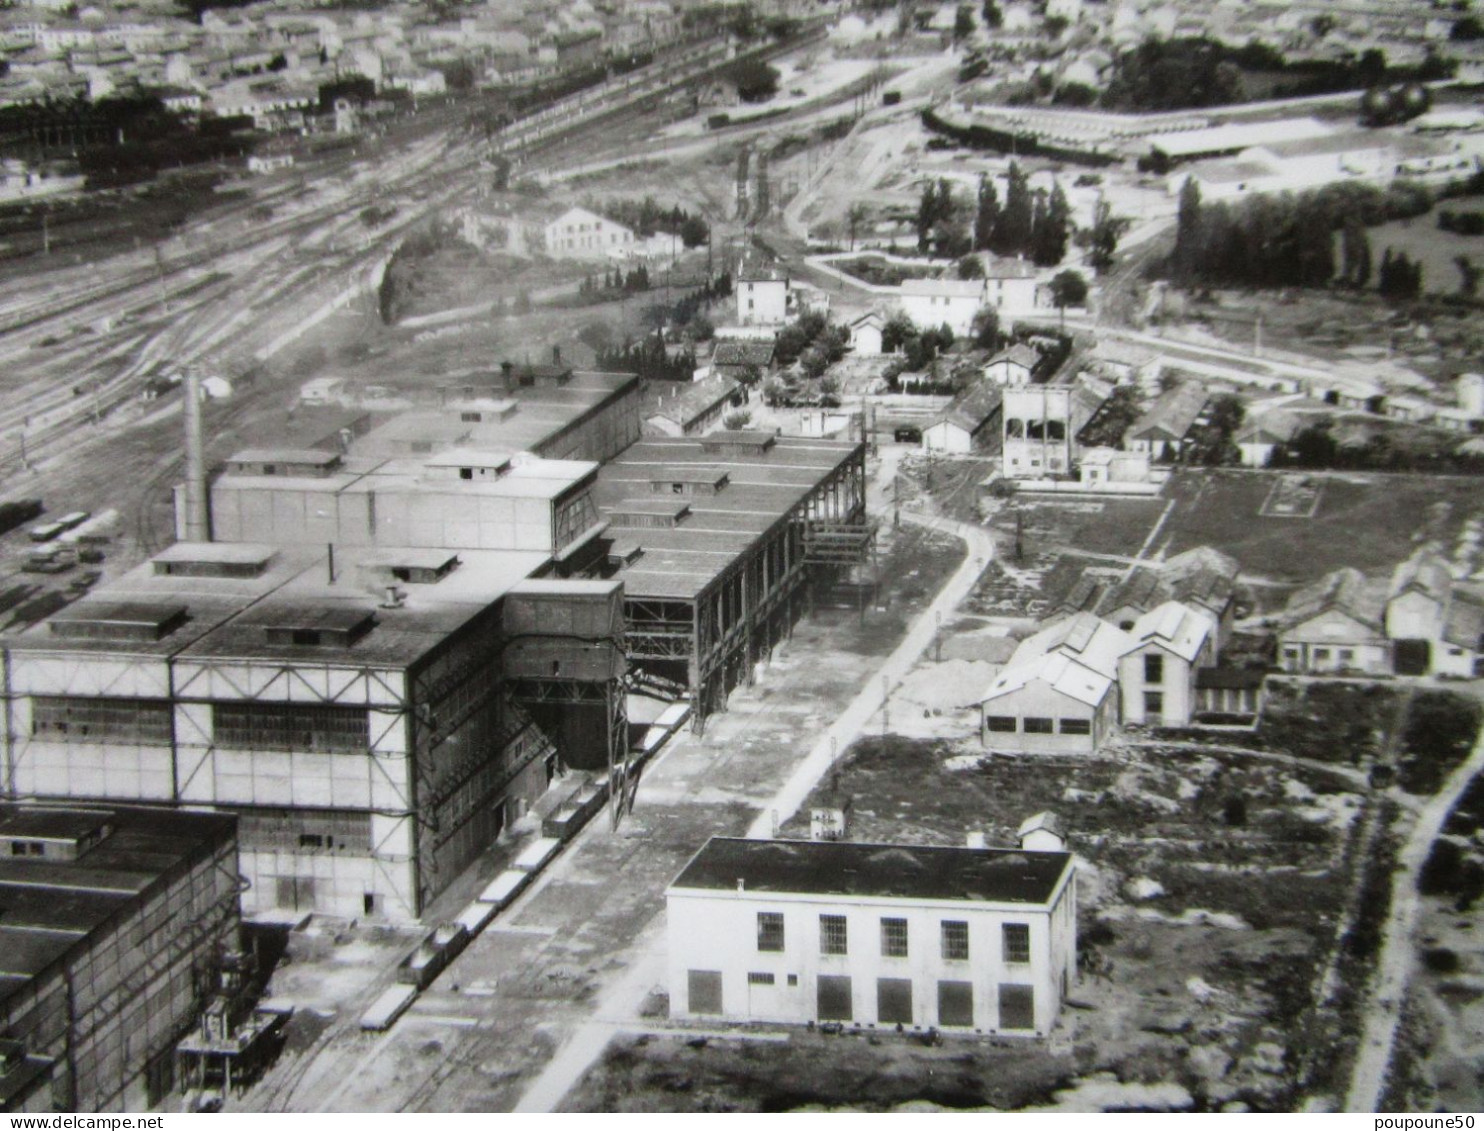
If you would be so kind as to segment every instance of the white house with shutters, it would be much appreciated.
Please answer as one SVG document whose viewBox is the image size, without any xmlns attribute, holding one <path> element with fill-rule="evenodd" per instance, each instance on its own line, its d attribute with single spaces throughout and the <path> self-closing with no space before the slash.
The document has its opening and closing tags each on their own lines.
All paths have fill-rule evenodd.
<svg viewBox="0 0 1484 1131">
<path fill-rule="evenodd" d="M 822 841 L 711 838 L 667 889 L 670 1017 L 674 1020 L 701 1022 L 831 1023 L 858 1029 L 938 1030 L 947 1033 L 1045 1037 L 1053 1026 L 1076 973 L 1076 879 L 1072 858 L 1041 822 L 1034 837 L 1043 850 L 937 847 Z"/>
</svg>

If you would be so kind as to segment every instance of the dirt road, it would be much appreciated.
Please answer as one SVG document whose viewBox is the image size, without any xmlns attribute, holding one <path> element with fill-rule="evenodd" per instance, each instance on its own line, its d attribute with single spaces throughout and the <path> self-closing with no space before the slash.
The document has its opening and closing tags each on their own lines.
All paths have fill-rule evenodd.
<svg viewBox="0 0 1484 1131">
<path fill-rule="evenodd" d="M 1429 800 L 1419 814 L 1412 832 L 1399 854 L 1398 867 L 1393 876 L 1390 911 L 1384 929 L 1376 976 L 1372 983 L 1367 1019 L 1344 1108 L 1345 1112 L 1375 1113 L 1383 1090 L 1408 985 L 1415 962 L 1414 932 L 1420 909 L 1417 878 L 1449 814 L 1475 775 L 1484 770 L 1484 732 L 1466 761 L 1451 774 L 1440 791 Z"/>
</svg>

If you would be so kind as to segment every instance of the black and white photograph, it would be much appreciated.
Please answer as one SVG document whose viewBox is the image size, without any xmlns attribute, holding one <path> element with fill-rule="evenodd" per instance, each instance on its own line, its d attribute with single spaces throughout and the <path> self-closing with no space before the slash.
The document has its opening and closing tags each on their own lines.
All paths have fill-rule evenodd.
<svg viewBox="0 0 1484 1131">
<path fill-rule="evenodd" d="M 2 0 L 0 42 L 0 1107 L 10 1128 L 171 1128 L 213 1113 L 297 1117 L 582 1116 L 1053 1114 L 1081 1129 L 1101 1113 L 1352 1114 L 1355 1128 L 1468 1128 L 1484 1104 L 1484 279 L 1484 0 Z"/>
</svg>

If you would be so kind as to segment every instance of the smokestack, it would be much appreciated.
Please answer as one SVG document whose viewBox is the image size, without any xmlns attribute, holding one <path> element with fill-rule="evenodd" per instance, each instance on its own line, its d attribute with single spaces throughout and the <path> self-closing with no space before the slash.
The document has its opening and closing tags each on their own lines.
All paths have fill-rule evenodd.
<svg viewBox="0 0 1484 1131">
<path fill-rule="evenodd" d="M 205 542 L 210 540 L 210 532 L 203 430 L 201 408 L 201 387 L 199 375 L 194 370 L 186 374 L 184 415 L 186 452 L 185 459 L 185 521 L 184 528 L 185 540 L 193 542 Z"/>
</svg>

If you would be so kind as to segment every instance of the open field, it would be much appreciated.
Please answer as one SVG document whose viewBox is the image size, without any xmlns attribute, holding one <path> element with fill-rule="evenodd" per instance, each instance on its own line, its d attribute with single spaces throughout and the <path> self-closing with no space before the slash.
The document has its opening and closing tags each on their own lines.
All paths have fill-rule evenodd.
<svg viewBox="0 0 1484 1131">
<path fill-rule="evenodd" d="M 1464 479 L 1398 475 L 1333 475 L 1324 477 L 1318 507 L 1311 519 L 1260 514 L 1278 473 L 1179 471 L 1166 492 L 1176 505 L 1160 535 L 1159 546 L 1169 555 L 1204 543 L 1237 558 L 1246 574 L 1297 584 L 1310 581 L 1333 569 L 1348 565 L 1364 572 L 1387 572 L 1425 540 L 1438 540 L 1450 548 L 1467 520 L 1482 511 L 1477 483 Z"/>
</svg>

